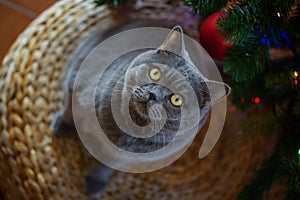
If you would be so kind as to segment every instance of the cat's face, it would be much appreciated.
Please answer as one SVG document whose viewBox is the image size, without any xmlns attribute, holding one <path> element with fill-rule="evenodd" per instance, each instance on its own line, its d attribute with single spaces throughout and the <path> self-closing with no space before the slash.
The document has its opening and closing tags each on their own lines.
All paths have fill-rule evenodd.
<svg viewBox="0 0 300 200">
<path fill-rule="evenodd" d="M 158 50 L 150 50 L 136 57 L 126 72 L 124 78 L 120 80 L 120 88 L 116 91 L 122 91 L 120 97 L 122 98 L 121 113 L 123 119 L 127 125 L 128 135 L 135 131 L 135 137 L 130 137 L 133 150 L 135 145 L 141 152 L 140 147 L 145 148 L 144 152 L 151 152 L 168 144 L 176 135 L 181 124 L 186 124 L 190 123 L 190 126 L 198 126 L 199 121 L 195 121 L 197 114 L 193 114 L 194 111 L 204 108 L 209 98 L 207 88 L 200 73 L 187 61 L 181 57 L 171 52 Z M 208 108 L 205 113 L 201 113 L 202 117 L 206 117 Z M 188 112 L 181 112 L 185 110 Z"/>
<path fill-rule="evenodd" d="M 133 62 L 133 67 L 126 72 L 124 82 L 124 86 L 122 96 L 124 103 L 126 99 L 130 99 L 129 104 L 129 110 L 132 120 L 140 126 L 145 126 L 149 124 L 151 120 L 149 114 L 152 114 L 151 118 L 161 121 L 166 117 L 171 121 L 173 121 L 173 125 L 177 127 L 180 122 L 180 113 L 181 107 L 187 107 L 191 105 L 192 94 L 187 85 L 192 81 L 194 86 L 205 90 L 201 77 L 200 74 L 193 74 L 197 76 L 190 75 L 191 71 L 187 70 L 190 66 L 182 60 L 182 62 L 165 63 L 163 64 L 144 59 L 145 57 L 160 57 L 166 61 L 165 55 L 169 60 L 179 59 L 176 55 L 168 52 L 151 51 L 140 55 L 141 61 L 139 57 Z M 161 110 L 153 113 L 149 113 L 150 109 L 154 105 L 161 105 L 166 111 L 167 116 L 164 116 Z M 204 105 L 207 98 L 207 96 L 201 96 L 202 94 L 197 93 L 199 105 Z M 177 64 L 177 69 L 169 65 Z M 208 94 L 206 90 L 203 94 Z M 182 75 L 186 73 L 186 77 Z M 126 111 L 122 109 L 122 113 Z M 134 64 L 138 63 L 136 67 Z M 197 78 L 200 81 L 196 81 Z"/>
</svg>

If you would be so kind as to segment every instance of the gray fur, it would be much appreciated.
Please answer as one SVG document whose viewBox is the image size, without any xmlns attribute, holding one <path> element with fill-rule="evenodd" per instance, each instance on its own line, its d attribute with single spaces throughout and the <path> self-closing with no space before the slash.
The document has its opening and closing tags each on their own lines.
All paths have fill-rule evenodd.
<svg viewBox="0 0 300 200">
<path fill-rule="evenodd" d="M 201 119 L 199 122 L 199 129 L 202 127 L 206 120 L 210 107 L 208 103 L 210 99 L 204 78 L 195 67 L 187 60 L 171 52 L 159 49 L 143 49 L 130 52 L 120 57 L 111 64 L 104 73 L 99 82 L 96 93 L 96 106 L 97 116 L 100 124 L 109 139 L 116 145 L 125 150 L 133 152 L 145 153 L 154 151 L 169 143 L 175 135 L 180 123 L 181 116 L 180 108 L 174 106 L 170 104 L 170 96 L 172 93 L 168 88 L 152 83 L 137 87 L 133 86 L 142 78 L 146 77 L 149 67 L 164 65 L 172 67 L 182 74 L 185 79 L 174 82 L 179 91 L 185 89 L 180 87 L 183 81 L 188 81 L 193 88 L 198 99 L 198 105 L 201 111 Z M 139 22 L 137 23 L 131 23 L 114 29 L 115 32 L 97 31 L 82 43 L 71 57 L 65 72 L 63 80 L 63 87 L 65 98 L 64 105 L 64 109 L 58 112 L 53 118 L 51 126 L 56 134 L 63 134 L 70 131 L 74 127 L 72 115 L 72 90 L 75 78 L 81 64 L 84 59 L 93 48 L 108 36 L 129 28 L 144 26 L 154 26 L 154 22 Z M 145 126 L 150 123 L 148 109 L 154 103 L 159 103 L 166 109 L 168 118 L 165 124 L 157 135 L 149 138 L 137 138 L 129 135 L 121 130 L 116 124 L 112 116 L 111 105 L 112 89 L 118 85 L 121 98 L 128 98 L 127 89 L 134 91 L 131 97 L 130 95 L 129 109 L 132 120 L 137 124 L 141 126 Z M 92 166 L 86 177 L 87 192 L 91 195 L 95 195 L 101 193 L 108 180 L 112 170 L 108 167 L 92 159 Z M 153 111 L 152 116 L 157 117 L 158 126 L 160 126 L 161 113 Z M 162 69 L 162 76 L 169 76 L 170 80 L 175 75 Z M 122 76 L 126 77 L 118 81 Z M 188 100 L 189 96 L 183 97 Z"/>
<path fill-rule="evenodd" d="M 145 49 L 131 52 L 124 55 L 111 64 L 105 72 L 99 82 L 102 85 L 98 85 L 96 95 L 96 107 L 100 125 L 111 141 L 122 149 L 138 153 L 145 153 L 154 151 L 168 144 L 174 137 L 179 127 L 181 118 L 180 109 L 170 104 L 170 95 L 173 94 L 168 88 L 157 85 L 153 83 L 141 86 L 137 88 L 145 94 L 139 96 L 134 92 L 129 105 L 132 120 L 138 124 L 143 126 L 147 125 L 150 121 L 147 111 L 151 103 L 161 103 L 167 111 L 168 119 L 166 124 L 158 134 L 150 138 L 136 138 L 131 136 L 124 132 L 118 127 L 113 119 L 111 108 L 111 101 L 112 89 L 116 84 L 125 85 L 122 89 L 131 88 L 133 87 L 122 78 L 121 83 L 116 81 L 120 79 L 123 75 L 134 85 L 139 83 L 139 79 L 145 79 L 147 76 L 148 68 L 154 65 L 153 63 L 157 63 L 156 68 L 160 64 L 174 67 L 177 70 L 185 77 L 185 80 L 177 79 L 176 86 L 180 91 L 182 82 L 187 81 L 191 84 L 197 96 L 200 107 L 203 111 L 202 116 L 205 120 L 210 106 L 205 106 L 209 100 L 209 96 L 207 88 L 203 78 L 196 68 L 183 58 L 173 53 L 162 50 L 153 50 Z M 171 77 L 176 75 L 162 70 L 162 75 Z M 128 75 L 128 68 L 132 68 L 133 76 Z M 120 90 L 121 96 L 127 98 L 124 90 Z M 152 93 L 155 99 L 148 94 Z M 148 64 L 143 67 L 139 67 L 144 64 Z M 183 97 L 188 100 L 189 96 Z"/>
</svg>

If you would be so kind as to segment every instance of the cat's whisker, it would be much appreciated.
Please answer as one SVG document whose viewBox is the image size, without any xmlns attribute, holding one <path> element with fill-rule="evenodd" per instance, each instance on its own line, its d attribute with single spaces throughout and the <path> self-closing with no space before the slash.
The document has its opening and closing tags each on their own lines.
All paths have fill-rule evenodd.
<svg viewBox="0 0 300 200">
<path fill-rule="evenodd" d="M 178 87 L 179 87 L 185 83 L 185 81 L 188 81 L 184 78 L 178 78 L 172 83 L 175 85 Z"/>
<path fill-rule="evenodd" d="M 168 144 L 167 143 L 169 140 L 169 136 L 170 138 L 169 134 L 163 134 L 164 142 L 163 144 L 164 146 Z"/>
<path fill-rule="evenodd" d="M 167 71 L 166 77 L 168 77 L 168 80 L 171 80 L 175 77 L 176 79 L 175 75 L 176 77 L 176 73 L 173 71 L 169 71 L 168 73 Z M 178 71 L 177 73 L 179 73 Z"/>
<path fill-rule="evenodd" d="M 125 84 L 124 81 L 115 81 L 114 83 L 117 85 L 126 85 L 127 86 L 126 82 Z"/>
<path fill-rule="evenodd" d="M 127 79 L 126 81 L 126 85 L 129 85 L 132 86 L 130 85 L 135 86 L 137 85 L 136 82 L 130 79 Z M 124 82 L 124 84 L 125 84 L 125 83 Z"/>
<path fill-rule="evenodd" d="M 172 121 L 177 121 L 179 119 L 175 118 L 169 118 L 168 116 L 167 120 Z"/>
<path fill-rule="evenodd" d="M 131 86 L 127 84 L 119 82 L 117 84 L 116 82 L 116 87 L 121 86 L 123 86 L 124 89 L 124 87 L 128 89 L 133 89 L 133 86 Z"/>
<path fill-rule="evenodd" d="M 160 143 L 160 136 L 159 138 L 156 142 L 156 145 L 155 145 L 157 149 L 159 149 L 161 141 Z"/>
<path fill-rule="evenodd" d="M 168 85 L 166 84 L 170 81 L 167 79 L 164 79 L 160 80 L 160 81 L 162 85 Z"/>
<path fill-rule="evenodd" d="M 113 90 L 113 93 L 119 94 L 123 94 L 124 92 L 124 90 Z M 123 97 L 122 96 L 122 98 L 123 98 Z"/>
<path fill-rule="evenodd" d="M 166 135 L 162 134 L 163 145 L 164 147 L 166 143 L 165 136 Z"/>
<path fill-rule="evenodd" d="M 191 73 L 194 72 L 189 68 L 188 64 L 187 66 L 182 67 L 182 69 L 180 69 L 184 72 Z"/>
</svg>

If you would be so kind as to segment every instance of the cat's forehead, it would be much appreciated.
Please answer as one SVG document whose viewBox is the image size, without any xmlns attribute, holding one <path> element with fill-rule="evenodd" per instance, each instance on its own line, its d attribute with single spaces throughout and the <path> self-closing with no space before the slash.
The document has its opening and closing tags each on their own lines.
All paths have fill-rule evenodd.
<svg viewBox="0 0 300 200">
<path fill-rule="evenodd" d="M 190 84 L 196 85 L 205 80 L 204 76 L 197 69 L 191 61 L 187 60 L 181 56 L 174 53 L 166 50 L 148 49 L 141 53 L 135 58 L 131 61 L 130 65 L 127 70 L 128 75 L 133 76 L 140 76 L 138 79 L 144 78 L 151 69 L 156 67 L 160 69 L 162 76 L 169 77 L 175 75 L 175 71 L 180 73 L 184 76 L 187 81 L 193 82 Z M 174 76 L 178 77 L 177 75 Z"/>
<path fill-rule="evenodd" d="M 171 67 L 170 66 L 159 63 L 152 62 L 154 63 L 143 63 L 131 69 L 132 71 L 139 70 L 145 71 L 149 71 L 153 69 L 158 69 L 161 71 L 159 72 L 164 72 L 173 71 L 176 69 Z"/>
<path fill-rule="evenodd" d="M 140 54 L 132 61 L 131 66 L 131 67 L 135 67 L 145 63 L 158 63 L 167 65 L 172 66 L 177 65 L 181 62 L 184 62 L 184 58 L 174 53 L 162 50 L 149 50 Z"/>
</svg>

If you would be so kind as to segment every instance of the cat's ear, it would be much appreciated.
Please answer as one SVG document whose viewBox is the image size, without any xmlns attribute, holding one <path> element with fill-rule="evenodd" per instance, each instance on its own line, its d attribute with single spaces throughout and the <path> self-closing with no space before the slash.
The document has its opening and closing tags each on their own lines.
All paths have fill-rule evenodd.
<svg viewBox="0 0 300 200">
<path fill-rule="evenodd" d="M 231 88 L 226 84 L 222 82 L 214 81 L 210 80 L 206 80 L 204 83 L 206 86 L 208 90 L 208 93 L 205 95 L 203 104 L 204 106 L 213 105 L 223 100 L 230 94 Z"/>
<path fill-rule="evenodd" d="M 160 50 L 164 50 L 172 52 L 182 56 L 184 58 L 189 61 L 191 61 L 191 60 L 188 53 L 185 48 L 184 35 L 183 30 L 181 26 L 178 25 L 174 27 L 168 35 L 162 44 L 158 49 L 158 51 Z"/>
</svg>

